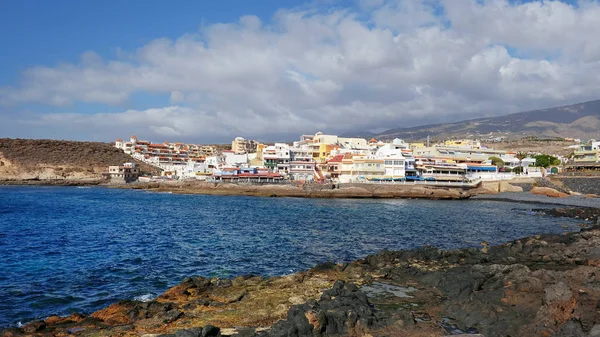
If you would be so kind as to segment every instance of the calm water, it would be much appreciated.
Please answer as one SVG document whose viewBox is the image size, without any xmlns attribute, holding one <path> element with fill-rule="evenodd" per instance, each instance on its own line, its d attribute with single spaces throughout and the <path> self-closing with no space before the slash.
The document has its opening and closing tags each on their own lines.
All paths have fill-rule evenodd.
<svg viewBox="0 0 600 337">
<path fill-rule="evenodd" d="M 528 210 L 544 206 L 484 200 L 454 201 L 402 200 L 336 200 L 236 197 L 159 194 L 140 191 L 66 187 L 0 187 L 0 326 L 7 326 L 55 314 L 65 315 L 75 311 L 89 313 L 121 299 L 151 299 L 190 275 L 229 277 L 244 274 L 281 275 L 304 269 L 324 261 L 349 261 L 386 249 L 401 249 L 429 245 L 447 248 L 478 246 L 482 240 L 498 243 L 542 232 L 561 232 L 578 229 L 577 221 L 537 216 Z"/>
</svg>

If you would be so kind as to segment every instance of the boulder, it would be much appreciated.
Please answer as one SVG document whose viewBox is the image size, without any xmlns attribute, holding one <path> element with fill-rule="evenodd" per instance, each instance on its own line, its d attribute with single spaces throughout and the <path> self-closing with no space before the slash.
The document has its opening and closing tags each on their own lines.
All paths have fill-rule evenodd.
<svg viewBox="0 0 600 337">
<path fill-rule="evenodd" d="M 516 186 L 512 185 L 505 181 L 501 181 L 499 185 L 499 191 L 502 192 L 523 192 L 523 188 L 519 186 Z"/>
<path fill-rule="evenodd" d="M 532 194 L 544 195 L 550 197 L 557 198 L 561 198 L 569 196 L 569 194 L 563 193 L 551 188 L 545 187 L 533 187 L 531 191 Z"/>
</svg>

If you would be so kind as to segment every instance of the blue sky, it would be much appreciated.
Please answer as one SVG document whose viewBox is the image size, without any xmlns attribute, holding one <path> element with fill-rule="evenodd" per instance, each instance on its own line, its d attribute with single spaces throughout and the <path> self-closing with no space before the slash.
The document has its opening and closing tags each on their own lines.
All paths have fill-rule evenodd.
<svg viewBox="0 0 600 337">
<path fill-rule="evenodd" d="M 177 0 L 173 1 L 159 0 L 104 0 L 100 1 L 64 0 L 19 0 L 17 1 L 0 1 L 0 44 L 7 52 L 0 53 L 0 85 L 7 85 L 16 81 L 20 72 L 29 67 L 42 65 L 51 66 L 61 62 L 75 62 L 84 51 L 91 50 L 106 58 L 114 57 L 118 48 L 130 51 L 146 44 L 155 39 L 163 37 L 175 39 L 187 33 L 198 31 L 199 27 L 216 23 L 226 23 L 236 21 L 243 15 L 254 14 L 267 21 L 277 9 L 295 7 L 303 4 L 303 0 L 262 0 L 258 1 L 238 0 L 213 1 Z"/>
<path fill-rule="evenodd" d="M 212 1 L 118 0 L 97 1 L 65 0 L 0 1 L 0 121 L 0 136 L 16 137 L 109 140 L 135 132 L 139 137 L 156 139 L 223 140 L 238 136 L 268 141 L 291 139 L 297 134 L 321 131 L 336 133 L 359 130 L 375 130 L 504 114 L 597 99 L 600 91 L 600 45 L 594 32 L 600 31 L 600 1 L 594 0 L 312 0 L 234 0 Z M 83 53 L 96 53 L 98 61 L 82 62 Z M 240 19 L 247 15 L 257 16 L 263 25 L 256 25 L 252 18 Z M 236 24 L 224 28 L 220 24 Z"/>
</svg>

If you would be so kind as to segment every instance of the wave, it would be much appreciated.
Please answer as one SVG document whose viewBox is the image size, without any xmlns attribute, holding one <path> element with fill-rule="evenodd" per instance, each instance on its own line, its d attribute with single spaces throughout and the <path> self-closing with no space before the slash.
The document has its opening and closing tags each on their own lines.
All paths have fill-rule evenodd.
<svg viewBox="0 0 600 337">
<path fill-rule="evenodd" d="M 146 294 L 134 297 L 134 300 L 143 302 L 147 302 L 151 301 L 156 298 L 156 296 L 152 294 L 148 293 Z"/>
</svg>

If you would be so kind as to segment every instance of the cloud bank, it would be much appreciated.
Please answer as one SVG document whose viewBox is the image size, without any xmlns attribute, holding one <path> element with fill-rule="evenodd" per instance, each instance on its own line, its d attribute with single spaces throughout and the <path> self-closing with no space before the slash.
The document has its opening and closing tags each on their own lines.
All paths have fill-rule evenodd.
<svg viewBox="0 0 600 337">
<path fill-rule="evenodd" d="M 240 136 L 268 141 L 294 139 L 298 134 L 320 130 L 334 132 L 390 128 L 495 115 L 600 98 L 600 43 L 596 36 L 600 29 L 600 2 L 580 1 L 574 4 L 558 1 L 519 2 L 504 0 L 362 0 L 352 7 L 307 6 L 278 10 L 267 22 L 249 14 L 234 22 L 210 25 L 173 40 L 157 39 L 135 50 L 122 49 L 113 59 L 102 59 L 93 51 L 84 52 L 77 63 L 25 69 L 18 83 L 0 88 L 0 131 L 11 136 L 108 140 L 134 132 L 141 138 L 157 140 L 224 141 Z M 162 97 L 166 104 L 139 110 L 131 101 L 135 97 Z M 122 112 L 105 113 L 78 111 L 75 106 L 123 107 Z M 38 112 L 30 106 L 53 106 L 52 113 Z"/>
</svg>

